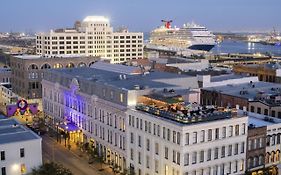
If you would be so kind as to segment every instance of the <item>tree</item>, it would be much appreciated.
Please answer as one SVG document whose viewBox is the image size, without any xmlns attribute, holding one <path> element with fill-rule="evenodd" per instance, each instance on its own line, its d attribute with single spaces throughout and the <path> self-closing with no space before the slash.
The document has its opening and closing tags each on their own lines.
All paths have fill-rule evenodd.
<svg viewBox="0 0 281 175">
<path fill-rule="evenodd" d="M 73 175 L 72 172 L 68 169 L 64 167 L 60 164 L 59 164 L 52 162 L 50 163 L 46 163 L 37 168 L 33 169 L 31 175 Z"/>
</svg>

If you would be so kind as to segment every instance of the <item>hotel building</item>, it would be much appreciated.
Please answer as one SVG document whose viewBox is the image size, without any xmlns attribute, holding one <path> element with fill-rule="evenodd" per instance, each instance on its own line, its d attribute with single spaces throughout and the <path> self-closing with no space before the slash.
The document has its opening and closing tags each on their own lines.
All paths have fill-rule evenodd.
<svg viewBox="0 0 281 175">
<path fill-rule="evenodd" d="M 133 59 L 139 59 L 143 58 L 143 33 L 138 33 L 128 32 L 128 30 L 124 29 L 116 31 L 113 31 L 108 18 L 101 16 L 88 16 L 81 22 L 76 22 L 74 28 L 52 30 L 48 33 L 43 33 L 37 34 L 36 41 L 36 54 L 41 55 L 45 57 L 63 57 L 71 55 L 84 56 L 88 56 L 99 57 L 108 59 L 112 63 L 121 63 Z"/>
<path fill-rule="evenodd" d="M 120 65 L 107 64 L 98 62 L 94 64 L 92 68 L 62 69 L 51 69 L 45 72 L 42 82 L 43 97 L 43 111 L 51 120 L 53 125 L 57 124 L 66 123 L 70 125 L 74 124 L 77 128 L 76 132 L 73 129 L 70 135 L 70 140 L 75 140 L 79 138 L 85 142 L 91 142 L 106 158 L 108 162 L 113 162 L 119 166 L 121 170 L 129 167 L 128 154 L 128 143 L 129 129 L 127 113 L 128 108 L 136 105 L 138 96 L 151 93 L 153 90 L 167 88 L 176 90 L 179 89 L 198 88 L 197 83 L 197 78 L 193 77 L 168 73 L 157 72 L 145 73 L 139 68 Z M 67 129 L 72 127 L 63 127 Z"/>
</svg>

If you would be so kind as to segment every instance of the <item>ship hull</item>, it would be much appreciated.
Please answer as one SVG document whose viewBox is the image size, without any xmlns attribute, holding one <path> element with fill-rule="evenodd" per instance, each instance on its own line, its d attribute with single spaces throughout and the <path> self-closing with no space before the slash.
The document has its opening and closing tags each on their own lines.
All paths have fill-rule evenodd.
<svg viewBox="0 0 281 175">
<path fill-rule="evenodd" d="M 209 52 L 215 45 L 213 44 L 195 44 L 197 45 L 193 45 L 189 47 L 188 48 L 188 49 L 195 50 L 200 50 Z"/>
</svg>

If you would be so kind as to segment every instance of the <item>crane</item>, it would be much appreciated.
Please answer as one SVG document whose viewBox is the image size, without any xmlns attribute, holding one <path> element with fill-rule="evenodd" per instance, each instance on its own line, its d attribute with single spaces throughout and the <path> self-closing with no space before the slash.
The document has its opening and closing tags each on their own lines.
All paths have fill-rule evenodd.
<svg viewBox="0 0 281 175">
<path fill-rule="evenodd" d="M 164 23 L 166 28 L 169 29 L 171 28 L 171 23 L 174 21 L 170 20 L 162 20 L 160 21 Z"/>
</svg>

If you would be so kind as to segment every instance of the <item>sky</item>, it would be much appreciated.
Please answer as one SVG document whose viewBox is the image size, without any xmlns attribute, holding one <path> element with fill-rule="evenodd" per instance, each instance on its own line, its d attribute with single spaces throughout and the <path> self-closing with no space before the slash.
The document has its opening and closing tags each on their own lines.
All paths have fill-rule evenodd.
<svg viewBox="0 0 281 175">
<path fill-rule="evenodd" d="M 173 20 L 173 26 L 181 26 L 187 22 L 194 22 L 205 26 L 213 31 L 233 32 L 238 31 L 246 31 L 250 32 L 263 31 L 272 31 L 274 26 L 278 31 L 281 31 L 281 0 L 1 0 L 0 5 L 0 32 L 40 32 L 47 31 L 58 28 L 72 27 L 76 20 L 83 20 L 86 16 L 95 15 L 108 16 L 113 27 L 127 26 L 130 31 L 148 32 L 161 25 L 161 19 L 169 19 Z"/>
</svg>

